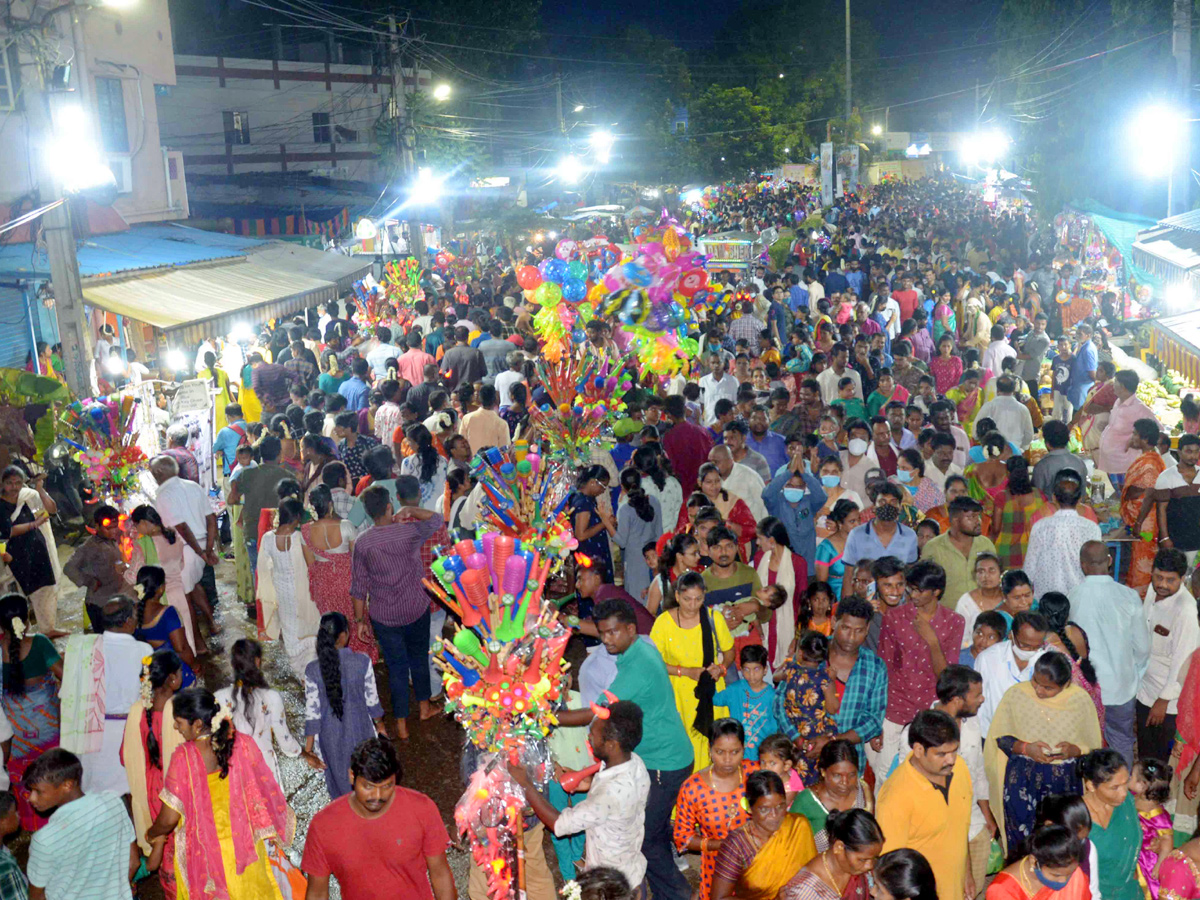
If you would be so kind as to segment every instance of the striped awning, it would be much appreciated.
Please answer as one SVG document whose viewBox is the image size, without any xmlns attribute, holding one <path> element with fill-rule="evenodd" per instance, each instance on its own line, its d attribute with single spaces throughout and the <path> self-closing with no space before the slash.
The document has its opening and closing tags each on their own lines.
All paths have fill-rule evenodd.
<svg viewBox="0 0 1200 900">
<path fill-rule="evenodd" d="M 1177 370 L 1193 383 L 1200 383 L 1200 311 L 1153 320 L 1149 330 L 1150 350 L 1166 367 Z"/>
</svg>

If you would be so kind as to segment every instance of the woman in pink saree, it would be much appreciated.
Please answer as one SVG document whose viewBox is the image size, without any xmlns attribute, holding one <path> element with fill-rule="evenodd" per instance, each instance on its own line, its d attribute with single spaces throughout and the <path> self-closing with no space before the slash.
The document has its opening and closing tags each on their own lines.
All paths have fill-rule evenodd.
<svg viewBox="0 0 1200 900">
<path fill-rule="evenodd" d="M 280 788 L 252 738 L 235 732 L 231 711 L 218 705 L 211 692 L 193 687 L 174 696 L 174 725 L 187 743 L 177 749 L 170 762 L 161 796 L 163 805 L 145 837 L 153 845 L 174 831 L 176 838 L 175 866 L 178 900 L 286 900 L 303 895 L 304 877 L 288 863 L 282 851 L 293 837 L 295 821 Z"/>
</svg>

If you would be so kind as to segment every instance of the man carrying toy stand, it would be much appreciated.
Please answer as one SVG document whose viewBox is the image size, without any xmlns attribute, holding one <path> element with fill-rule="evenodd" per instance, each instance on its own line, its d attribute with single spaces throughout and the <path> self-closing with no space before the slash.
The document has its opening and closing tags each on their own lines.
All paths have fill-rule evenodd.
<svg viewBox="0 0 1200 900">
<path fill-rule="evenodd" d="M 650 777 L 645 765 L 633 749 L 642 741 L 643 721 L 642 709 L 634 702 L 618 700 L 608 707 L 593 706 L 589 737 L 593 754 L 602 765 L 601 770 L 577 786 L 589 792 L 585 800 L 560 812 L 535 788 L 523 765 L 509 765 L 510 776 L 522 787 L 527 801 L 544 824 L 560 837 L 582 831 L 586 833 L 585 867 L 608 866 L 621 871 L 635 888 L 633 896 L 639 900 L 646 899 L 646 859 L 642 852 L 645 810 L 650 790 Z"/>
</svg>

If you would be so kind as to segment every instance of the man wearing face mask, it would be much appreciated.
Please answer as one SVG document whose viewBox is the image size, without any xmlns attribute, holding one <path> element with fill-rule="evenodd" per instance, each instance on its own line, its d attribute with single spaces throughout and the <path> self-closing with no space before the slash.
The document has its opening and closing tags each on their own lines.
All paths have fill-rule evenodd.
<svg viewBox="0 0 1200 900">
<path fill-rule="evenodd" d="M 874 502 L 875 515 L 872 520 L 853 529 L 847 538 L 842 560 L 848 565 L 854 565 L 863 559 L 877 559 L 884 556 L 894 556 L 906 564 L 914 563 L 918 557 L 917 538 L 914 530 L 900 523 L 902 497 L 901 488 L 895 484 L 888 482 L 879 485 Z"/>
<path fill-rule="evenodd" d="M 812 572 L 815 565 L 816 541 L 815 524 L 817 515 L 825 503 L 826 495 L 820 480 L 805 471 L 805 454 L 797 453 L 790 460 L 786 466 L 782 466 L 764 490 L 762 496 L 767 512 L 780 520 L 787 530 L 793 552 L 802 555 Z"/>
<path fill-rule="evenodd" d="M 866 475 L 872 469 L 877 465 L 869 458 L 868 451 L 870 446 L 871 430 L 870 426 L 862 420 L 852 420 L 846 424 L 847 436 L 847 448 L 842 454 L 844 481 L 846 487 L 861 497 L 866 497 Z"/>
<path fill-rule="evenodd" d="M 1044 640 L 1049 627 L 1044 615 L 1031 611 L 1019 612 L 1014 618 L 1009 638 L 982 651 L 975 659 L 975 669 L 983 678 L 984 701 L 979 712 L 980 732 L 987 735 L 996 708 L 1007 689 L 1020 682 L 1029 681 L 1033 674 L 1033 662 L 1048 650 Z"/>
</svg>

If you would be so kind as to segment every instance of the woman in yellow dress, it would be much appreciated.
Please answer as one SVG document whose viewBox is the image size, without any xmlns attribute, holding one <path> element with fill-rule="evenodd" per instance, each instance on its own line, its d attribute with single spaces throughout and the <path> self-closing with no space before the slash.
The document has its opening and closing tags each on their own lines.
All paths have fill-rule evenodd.
<svg viewBox="0 0 1200 900">
<path fill-rule="evenodd" d="M 274 777 L 252 737 L 235 732 L 230 709 L 219 705 L 211 692 L 194 687 L 174 695 L 174 726 L 186 741 L 171 758 L 162 794 L 163 806 L 145 837 L 155 847 L 149 865 L 156 868 L 163 839 L 174 830 L 176 837 L 175 867 L 178 899 L 226 896 L 233 900 L 288 900 L 303 881 L 281 851 L 293 838 L 295 820 Z"/>
<path fill-rule="evenodd" d="M 713 615 L 705 606 L 705 584 L 700 573 L 689 572 L 679 578 L 675 591 L 677 606 L 657 618 L 649 636 L 662 656 L 673 686 L 676 704 L 693 745 L 697 772 L 709 764 L 709 731 L 714 720 L 728 716 L 727 707 L 714 707 L 712 699 L 715 693 L 725 688 L 724 672 L 734 659 L 733 638 L 723 616 Z"/>
<path fill-rule="evenodd" d="M 213 399 L 215 416 L 214 435 L 227 425 L 227 419 L 225 411 L 226 406 L 235 402 L 229 377 L 225 372 L 217 367 L 217 359 L 215 354 L 211 352 L 205 352 L 204 359 L 206 368 L 197 372 L 197 378 L 207 382 L 211 391 L 215 394 Z"/>
</svg>

